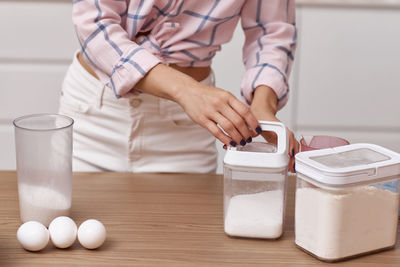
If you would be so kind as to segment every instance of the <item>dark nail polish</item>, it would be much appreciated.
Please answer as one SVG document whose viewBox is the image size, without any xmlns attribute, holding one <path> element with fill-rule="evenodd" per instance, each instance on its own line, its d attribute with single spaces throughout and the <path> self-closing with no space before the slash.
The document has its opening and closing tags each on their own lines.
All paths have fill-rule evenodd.
<svg viewBox="0 0 400 267">
<path fill-rule="evenodd" d="M 263 133 L 262 132 L 262 130 L 260 126 L 257 126 L 256 128 L 256 132 L 259 134 Z"/>
<path fill-rule="evenodd" d="M 227 145 L 225 145 L 227 144 L 223 145 L 223 149 L 227 150 L 225 149 L 227 149 Z"/>
<path fill-rule="evenodd" d="M 242 146 L 245 146 L 246 144 L 246 142 L 243 138 L 240 142 L 241 147 Z"/>
<path fill-rule="evenodd" d="M 251 143 L 252 141 L 252 137 L 249 137 L 246 141 L 247 143 Z"/>
<path fill-rule="evenodd" d="M 231 141 L 230 144 L 231 146 L 236 147 L 237 145 L 238 144 L 234 141 Z"/>
<path fill-rule="evenodd" d="M 296 155 L 295 154 L 295 150 L 293 149 L 292 149 L 292 156 Z"/>
</svg>

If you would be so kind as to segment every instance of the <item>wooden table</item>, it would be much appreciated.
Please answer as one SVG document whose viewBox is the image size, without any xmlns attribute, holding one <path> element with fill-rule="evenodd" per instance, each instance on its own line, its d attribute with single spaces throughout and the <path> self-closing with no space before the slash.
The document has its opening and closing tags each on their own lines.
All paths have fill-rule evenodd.
<svg viewBox="0 0 400 267">
<path fill-rule="evenodd" d="M 17 243 L 16 232 L 20 224 L 18 209 L 16 172 L 0 172 L 0 266 L 67 266 L 71 265 L 88 266 L 265 266 L 326 266 L 330 264 L 321 262 L 298 249 L 294 243 L 294 177 L 289 177 L 289 185 L 284 237 L 276 241 L 272 241 L 231 238 L 224 234 L 223 227 L 222 177 L 217 175 L 103 173 L 75 173 L 73 180 L 73 206 L 71 216 L 78 224 L 89 218 L 99 219 L 105 224 L 108 234 L 106 243 L 98 250 L 86 250 L 77 242 L 69 249 L 58 249 L 49 244 L 42 252 L 27 252 Z M 334 264 L 342 266 L 400 267 L 400 248 Z"/>
</svg>

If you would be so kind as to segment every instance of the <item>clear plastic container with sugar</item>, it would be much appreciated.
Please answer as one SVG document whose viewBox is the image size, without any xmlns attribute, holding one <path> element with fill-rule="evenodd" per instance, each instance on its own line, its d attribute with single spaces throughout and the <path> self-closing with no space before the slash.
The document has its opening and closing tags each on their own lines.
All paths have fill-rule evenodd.
<svg viewBox="0 0 400 267">
<path fill-rule="evenodd" d="M 227 152 L 224 159 L 224 227 L 225 233 L 231 236 L 254 238 L 277 239 L 283 234 L 283 225 L 285 202 L 285 190 L 288 160 L 287 145 L 287 133 L 284 124 L 273 122 L 260 122 L 263 131 L 272 131 L 276 133 L 278 137 L 278 144 L 274 145 L 263 142 L 254 142 L 242 147 L 232 148 L 228 148 Z"/>
</svg>

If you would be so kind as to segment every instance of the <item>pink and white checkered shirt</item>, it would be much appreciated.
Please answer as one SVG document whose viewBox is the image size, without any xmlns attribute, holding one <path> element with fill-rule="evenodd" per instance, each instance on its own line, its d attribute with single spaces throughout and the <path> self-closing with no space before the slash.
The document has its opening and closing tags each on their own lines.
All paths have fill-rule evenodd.
<svg viewBox="0 0 400 267">
<path fill-rule="evenodd" d="M 82 49 L 83 54 L 94 71 L 103 83 L 113 88 L 117 97 L 122 96 L 134 88 L 136 83 L 153 67 L 160 62 L 166 64 L 176 64 L 180 66 L 209 66 L 216 51 L 220 50 L 221 44 L 227 43 L 232 37 L 235 28 L 240 18 L 246 39 L 243 49 L 243 60 L 246 68 L 241 87 L 241 92 L 248 104 L 252 102 L 253 89 L 262 84 L 273 88 L 279 99 L 279 109 L 286 103 L 288 95 L 288 78 L 293 60 L 296 41 L 295 12 L 294 0 L 129 0 L 74 0 L 73 11 L 73 20 Z"/>
</svg>

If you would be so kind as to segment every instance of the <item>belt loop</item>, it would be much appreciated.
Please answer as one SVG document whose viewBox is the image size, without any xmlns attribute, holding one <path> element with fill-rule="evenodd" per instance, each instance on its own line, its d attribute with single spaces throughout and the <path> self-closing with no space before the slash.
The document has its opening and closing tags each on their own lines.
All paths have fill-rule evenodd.
<svg viewBox="0 0 400 267">
<path fill-rule="evenodd" d="M 102 106 L 103 102 L 104 92 L 106 87 L 104 84 L 99 91 L 98 95 L 96 97 L 96 106 L 99 110 Z"/>
<path fill-rule="evenodd" d="M 210 83 L 209 85 L 214 86 L 216 86 L 215 74 L 213 70 L 214 69 L 211 69 L 210 76 L 211 76 Z"/>
<path fill-rule="evenodd" d="M 158 113 L 159 115 L 163 115 L 162 102 L 162 98 L 158 97 L 157 98 L 157 105 Z"/>
</svg>

